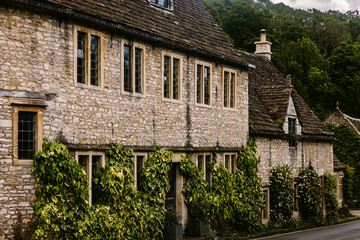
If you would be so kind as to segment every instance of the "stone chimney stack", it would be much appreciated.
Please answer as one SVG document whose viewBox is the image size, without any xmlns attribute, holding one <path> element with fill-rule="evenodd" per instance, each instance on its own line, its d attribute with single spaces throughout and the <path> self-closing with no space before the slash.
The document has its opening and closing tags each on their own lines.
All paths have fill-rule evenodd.
<svg viewBox="0 0 360 240">
<path fill-rule="evenodd" d="M 266 38 L 266 30 L 264 29 L 263 28 L 260 32 L 260 41 L 255 42 L 256 48 L 255 54 L 257 54 L 262 55 L 266 57 L 270 60 L 271 60 L 271 54 L 272 56 L 271 47 L 272 43 L 267 41 Z"/>
</svg>

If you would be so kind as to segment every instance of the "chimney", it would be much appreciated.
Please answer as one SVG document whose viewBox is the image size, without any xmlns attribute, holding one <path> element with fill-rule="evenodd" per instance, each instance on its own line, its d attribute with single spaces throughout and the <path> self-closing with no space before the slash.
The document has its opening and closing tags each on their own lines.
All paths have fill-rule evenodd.
<svg viewBox="0 0 360 240">
<path fill-rule="evenodd" d="M 255 42 L 256 48 L 255 54 L 258 54 L 267 57 L 270 61 L 271 59 L 271 55 L 272 55 L 271 51 L 271 47 L 272 43 L 267 41 L 266 40 L 266 30 L 264 29 L 263 28 L 260 32 L 260 41 Z"/>
</svg>

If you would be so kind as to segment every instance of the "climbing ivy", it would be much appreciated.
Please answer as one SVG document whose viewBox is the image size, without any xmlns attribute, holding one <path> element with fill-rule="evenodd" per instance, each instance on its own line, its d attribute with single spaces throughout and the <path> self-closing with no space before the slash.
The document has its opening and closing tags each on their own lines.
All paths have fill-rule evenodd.
<svg viewBox="0 0 360 240">
<path fill-rule="evenodd" d="M 292 218 L 294 203 L 293 197 L 294 195 L 293 181 L 292 170 L 289 165 L 284 165 L 282 166 L 277 166 L 272 168 L 270 172 L 270 178 L 269 178 L 271 186 L 270 197 L 270 210 L 271 208 L 270 220 L 272 223 L 281 225 L 291 220 Z"/>
<path fill-rule="evenodd" d="M 299 172 L 298 181 L 299 205 L 299 209 L 301 217 L 305 221 L 316 221 L 320 220 L 322 207 L 322 194 L 321 179 L 313 168 L 314 167 L 310 166 L 303 169 Z"/>
<path fill-rule="evenodd" d="M 164 150 L 158 149 L 149 154 L 141 176 L 142 180 L 140 192 L 134 187 L 133 170 L 133 151 L 116 145 L 106 153 L 106 166 L 94 175 L 94 183 L 98 188 L 100 198 L 98 203 L 90 207 L 88 203 L 88 187 L 85 171 L 73 158 L 69 157 L 68 151 L 64 145 L 44 140 L 43 150 L 36 155 L 33 170 L 37 187 L 34 206 L 35 220 L 35 230 L 34 239 L 123 239 L 127 240 L 134 239 L 161 239 L 165 215 L 164 200 L 166 193 L 169 189 L 169 182 L 167 173 L 170 169 L 172 153 Z"/>
<path fill-rule="evenodd" d="M 338 204 L 337 193 L 337 177 L 334 175 L 329 173 L 325 173 L 324 176 L 324 194 L 326 210 L 326 221 L 329 222 L 333 222 L 337 221 L 339 217 L 338 208 L 339 202 Z"/>
</svg>

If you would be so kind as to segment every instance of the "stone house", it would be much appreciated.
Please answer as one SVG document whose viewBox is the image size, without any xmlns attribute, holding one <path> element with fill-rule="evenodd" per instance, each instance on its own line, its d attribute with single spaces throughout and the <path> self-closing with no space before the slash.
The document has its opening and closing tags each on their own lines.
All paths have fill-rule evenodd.
<svg viewBox="0 0 360 240">
<path fill-rule="evenodd" d="M 22 212 L 26 222 L 31 218 L 35 188 L 31 171 L 32 158 L 36 150 L 40 150 L 43 137 L 65 144 L 79 164 L 83 165 L 91 179 L 93 163 L 105 164 L 105 151 L 114 143 L 133 148 L 135 157 L 134 176 L 136 182 L 148 153 L 155 145 L 174 151 L 173 168 L 170 174 L 171 184 L 174 190 L 167 198 L 166 206 L 179 212 L 185 225 L 187 213 L 181 192 L 183 180 L 178 171 L 178 163 L 181 155 L 192 152 L 194 160 L 205 173 L 206 180 L 210 181 L 210 174 L 206 167 L 212 152 L 217 149 L 218 161 L 232 171 L 237 153 L 246 142 L 248 133 L 258 141 L 258 152 L 261 157 L 260 171 L 268 193 L 268 173 L 270 168 L 278 164 L 292 164 L 296 176 L 299 167 L 306 166 L 311 162 L 318 172 L 332 171 L 332 134 L 328 132 L 289 83 L 273 65 L 264 57 L 235 50 L 225 34 L 200 0 L 136 0 L 128 1 L 112 0 L 104 1 L 82 0 L 9 0 L 0 4 L 0 155 L 0 229 L 4 229 L 7 236 L 11 236 L 13 224 L 18 211 Z M 270 49 L 266 38 L 259 42 L 264 47 L 256 53 L 269 56 Z M 89 197 L 90 205 L 93 201 L 91 191 Z"/>
<path fill-rule="evenodd" d="M 268 219 L 270 212 L 268 205 L 270 188 L 269 177 L 269 170 L 273 167 L 286 164 L 292 167 L 293 171 L 295 191 L 297 195 L 297 188 L 296 179 L 300 169 L 311 164 L 320 176 L 327 172 L 333 173 L 333 145 L 334 137 L 333 133 L 326 128 L 293 87 L 290 76 L 285 77 L 271 62 L 271 43 L 266 40 L 266 32 L 262 29 L 259 42 L 255 42 L 256 46 L 256 50 L 255 54 L 248 54 L 246 60 L 257 67 L 249 71 L 249 134 L 256 139 L 258 147 L 257 151 L 261 159 L 259 167 L 260 174 L 262 178 L 264 186 L 266 209 L 263 213 L 263 218 Z M 298 206 L 297 197 L 296 195 L 294 200 L 295 206 L 294 210 L 297 212 Z"/>
</svg>

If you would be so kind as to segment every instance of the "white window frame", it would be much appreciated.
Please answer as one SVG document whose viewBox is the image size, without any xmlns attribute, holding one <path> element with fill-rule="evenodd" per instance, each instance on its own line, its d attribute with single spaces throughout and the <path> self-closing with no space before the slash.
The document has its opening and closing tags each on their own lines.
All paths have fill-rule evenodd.
<svg viewBox="0 0 360 240">
<path fill-rule="evenodd" d="M 143 152 L 135 152 L 134 155 L 133 171 L 134 181 L 134 185 L 137 189 L 138 188 L 137 175 L 137 157 L 140 156 L 144 157 L 143 164 L 142 162 L 142 167 L 143 169 L 148 156 L 148 154 Z"/>
<path fill-rule="evenodd" d="M 104 85 L 104 57 L 103 44 L 104 34 L 98 31 L 83 27 L 74 25 L 74 40 L 73 38 L 74 46 L 74 82 L 75 86 L 80 87 L 84 87 L 94 89 L 102 89 L 103 91 Z M 81 83 L 77 82 L 77 58 L 78 36 L 78 32 L 82 32 L 86 33 L 87 39 L 86 43 L 85 68 L 85 83 Z M 99 85 L 91 85 L 90 72 L 90 39 L 91 35 L 99 37 L 99 46 L 98 73 L 98 77 Z"/>
<path fill-rule="evenodd" d="M 237 72 L 235 69 L 227 68 L 223 67 L 222 74 L 222 107 L 225 109 L 231 110 L 235 110 L 237 106 L 236 100 L 237 96 Z M 228 72 L 230 77 L 232 73 L 233 75 L 234 73 L 234 87 L 233 92 L 234 90 L 233 103 L 233 107 L 230 107 L 230 99 L 231 101 L 230 95 L 231 88 L 231 84 L 230 80 L 229 83 L 227 87 L 228 93 L 227 100 L 227 104 L 225 107 L 224 97 L 225 99 L 225 84 L 224 86 L 225 80 L 225 72 Z"/>
<path fill-rule="evenodd" d="M 162 51 L 161 62 L 161 82 L 162 90 L 161 94 L 163 102 L 164 101 L 175 102 L 177 103 L 182 101 L 182 64 L 183 58 L 181 55 L 174 53 L 166 51 Z M 179 60 L 179 78 L 178 95 L 178 99 L 174 99 L 173 96 L 173 59 L 175 58 Z M 170 97 L 168 98 L 164 96 L 164 61 L 165 57 L 169 57 L 170 59 L 170 70 L 169 91 L 169 95 Z"/>
<path fill-rule="evenodd" d="M 195 105 L 197 106 L 208 107 L 212 107 L 212 80 L 213 76 L 212 69 L 212 64 L 210 64 L 210 63 L 198 60 L 196 60 L 195 63 Z M 198 76 L 197 71 L 198 65 L 201 65 L 203 68 L 202 74 L 204 73 L 204 68 L 207 67 L 208 67 L 210 72 L 209 87 L 209 104 L 205 104 L 204 101 L 205 90 L 204 89 L 205 84 L 204 83 L 204 78 L 202 75 L 201 81 L 201 88 L 202 86 L 201 93 L 201 100 L 199 104 L 197 101 L 197 80 Z"/>
<path fill-rule="evenodd" d="M 121 42 L 121 91 L 123 95 L 142 97 L 145 97 L 146 93 L 146 69 L 145 65 L 146 61 L 146 48 L 144 44 L 139 43 L 123 39 Z M 124 46 L 126 45 L 131 47 L 131 79 L 130 77 L 131 85 L 131 91 L 128 91 L 124 89 L 124 66 L 125 68 L 124 61 Z M 141 93 L 137 92 L 135 92 L 135 48 L 143 50 L 142 51 L 141 72 L 141 78 L 142 91 Z"/>
<path fill-rule="evenodd" d="M 75 158 L 78 164 L 79 162 L 79 156 L 88 156 L 87 163 L 87 176 L 88 186 L 89 188 L 88 195 L 89 204 L 91 207 L 92 203 L 92 163 L 91 165 L 92 156 L 101 156 L 100 160 L 101 162 L 101 167 L 105 168 L 105 156 L 104 152 L 94 151 L 76 151 L 75 154 Z"/>
</svg>

